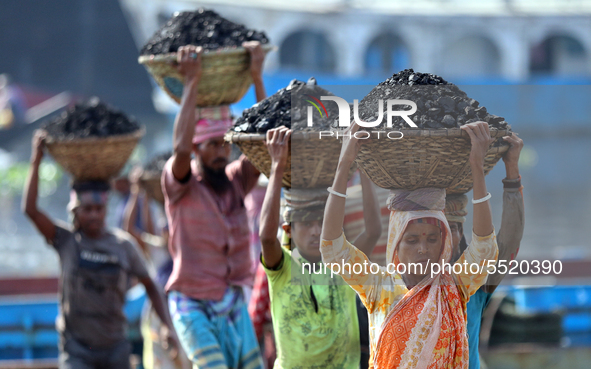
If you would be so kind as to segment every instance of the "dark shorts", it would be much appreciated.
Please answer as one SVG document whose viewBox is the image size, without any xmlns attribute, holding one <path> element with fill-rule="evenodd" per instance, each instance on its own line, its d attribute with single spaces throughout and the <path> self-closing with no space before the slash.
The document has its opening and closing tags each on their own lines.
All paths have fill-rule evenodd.
<svg viewBox="0 0 591 369">
<path fill-rule="evenodd" d="M 130 345 L 128 341 L 122 341 L 108 348 L 92 349 L 72 338 L 61 339 L 59 359 L 59 369 L 130 369 Z"/>
<path fill-rule="evenodd" d="M 367 369 L 369 365 L 370 354 L 369 333 L 369 327 L 368 314 L 367 310 L 361 301 L 357 294 L 356 299 L 358 318 L 360 336 L 361 356 L 360 369 Z"/>
</svg>

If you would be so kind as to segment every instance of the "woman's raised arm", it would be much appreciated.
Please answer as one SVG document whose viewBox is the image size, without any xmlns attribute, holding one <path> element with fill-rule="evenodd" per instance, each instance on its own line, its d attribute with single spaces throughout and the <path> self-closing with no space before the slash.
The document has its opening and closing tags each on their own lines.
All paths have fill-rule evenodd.
<svg viewBox="0 0 591 369">
<path fill-rule="evenodd" d="M 333 194 L 336 193 L 346 195 L 348 176 L 352 164 L 356 158 L 359 148 L 359 141 L 353 135 L 359 128 L 358 124 L 353 124 L 345 133 L 335 177 L 333 181 L 332 192 L 328 198 L 325 209 L 321 238 L 324 240 L 332 240 L 336 239 L 342 234 L 345 208 L 345 197 Z M 347 137 L 350 133 L 351 137 Z"/>
<path fill-rule="evenodd" d="M 489 195 L 486 187 L 484 171 L 484 160 L 489 147 L 492 142 L 487 122 L 475 122 L 460 127 L 469 134 L 471 142 L 470 164 L 472 173 L 473 183 L 473 200 L 479 203 L 474 203 L 473 210 L 473 230 L 475 234 L 482 237 L 490 235 L 494 229 L 492 219 L 490 204 L 489 200 L 481 201 Z"/>
</svg>

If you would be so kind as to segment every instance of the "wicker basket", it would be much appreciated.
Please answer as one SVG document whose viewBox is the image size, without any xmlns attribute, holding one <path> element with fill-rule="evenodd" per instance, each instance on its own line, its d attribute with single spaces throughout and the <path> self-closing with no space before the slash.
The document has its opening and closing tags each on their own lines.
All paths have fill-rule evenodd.
<svg viewBox="0 0 591 369">
<path fill-rule="evenodd" d="M 484 174 L 487 175 L 494 167 L 506 152 L 509 148 L 509 144 L 497 147 L 490 147 L 485 158 L 484 169 Z M 472 175 L 470 166 L 468 165 L 466 168 L 466 173 L 465 177 L 461 182 L 456 185 L 452 187 L 446 188 L 446 194 L 464 194 L 468 192 L 472 189 L 473 185 L 472 180 Z"/>
<path fill-rule="evenodd" d="M 436 129 L 432 130 L 402 129 L 404 136 L 401 140 L 391 140 L 383 136 L 379 139 L 373 137 L 362 144 L 356 161 L 359 166 L 374 183 L 383 188 L 394 189 L 407 189 L 411 190 L 424 187 L 433 187 L 446 188 L 448 194 L 457 193 L 467 193 L 472 187 L 472 181 L 469 160 L 471 146 L 468 134 L 460 129 Z M 490 147 L 485 162 L 485 174 L 489 173 L 508 148 L 508 144 L 498 147 Z M 491 137 L 500 137 L 511 133 L 504 130 L 491 130 Z"/>
<path fill-rule="evenodd" d="M 145 189 L 149 197 L 153 199 L 161 204 L 164 204 L 164 196 L 161 185 L 161 172 L 145 172 L 141 178 L 141 183 Z"/>
<path fill-rule="evenodd" d="M 241 47 L 207 52 L 202 53 L 202 75 L 199 85 L 196 107 L 227 105 L 237 102 L 245 95 L 253 81 L 249 71 L 250 56 L 247 50 Z M 143 64 L 162 89 L 174 100 L 180 104 L 183 90 L 183 79 L 177 68 L 176 60 L 177 53 L 149 55 L 140 56 L 138 62 Z M 262 45 L 263 49 L 266 53 L 276 48 L 270 45 Z"/>
<path fill-rule="evenodd" d="M 60 140 L 48 136 L 46 143 L 47 150 L 58 163 L 77 180 L 83 181 L 100 180 L 107 180 L 117 175 L 124 166 L 139 141 L 145 133 L 144 127 L 132 133 L 123 135 L 104 137 L 95 137 L 70 140 Z"/>
<path fill-rule="evenodd" d="M 291 137 L 290 150 L 287 161 L 287 167 L 282 182 L 285 187 L 306 188 L 330 187 L 333 183 L 341 148 L 341 142 L 333 138 L 327 138 L 320 140 L 317 132 L 294 132 Z M 226 141 L 235 143 L 261 173 L 269 177 L 271 168 L 271 159 L 265 144 L 266 134 L 252 134 L 228 132 L 225 137 Z M 349 177 L 356 171 L 356 166 L 352 166 Z M 292 156 L 298 158 L 298 160 L 292 160 Z"/>
</svg>

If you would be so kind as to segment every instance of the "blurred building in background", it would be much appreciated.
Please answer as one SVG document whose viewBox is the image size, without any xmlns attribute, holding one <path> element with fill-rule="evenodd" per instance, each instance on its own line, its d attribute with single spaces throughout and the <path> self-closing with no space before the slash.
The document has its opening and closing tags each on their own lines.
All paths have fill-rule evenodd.
<svg viewBox="0 0 591 369">
<path fill-rule="evenodd" d="M 279 47 L 279 52 L 270 54 L 267 64 L 268 71 L 303 70 L 351 77 L 385 75 L 410 67 L 443 75 L 452 78 L 469 79 L 498 78 L 506 81 L 523 83 L 539 76 L 591 76 L 591 3 L 584 1 L 485 0 L 481 1 L 458 0 L 376 1 L 329 0 L 320 2 L 311 0 L 289 1 L 249 0 L 244 1 L 226 0 L 215 1 L 167 0 L 120 0 L 126 12 L 137 44 L 142 45 L 175 11 L 207 7 L 212 8 L 230 20 L 267 32 L 271 42 Z"/>
</svg>

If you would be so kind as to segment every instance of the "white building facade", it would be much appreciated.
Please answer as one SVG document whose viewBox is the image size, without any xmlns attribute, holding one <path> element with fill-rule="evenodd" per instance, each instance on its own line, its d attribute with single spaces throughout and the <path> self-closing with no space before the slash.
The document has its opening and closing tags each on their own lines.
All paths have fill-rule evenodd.
<svg viewBox="0 0 591 369">
<path fill-rule="evenodd" d="M 329 73 L 341 76 L 388 75 L 410 66 L 418 71 L 440 74 L 448 78 L 460 77 L 475 78 L 499 78 L 508 82 L 523 83 L 536 76 L 591 77 L 591 1 L 510 1 L 488 0 L 477 2 L 462 0 L 434 1 L 324 1 L 322 5 L 311 1 L 204 1 L 120 0 L 139 47 L 175 12 L 203 7 L 213 9 L 226 18 L 258 30 L 264 30 L 273 44 L 279 46 L 279 51 L 270 54 L 266 64 L 266 71 L 298 69 Z"/>
</svg>

